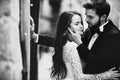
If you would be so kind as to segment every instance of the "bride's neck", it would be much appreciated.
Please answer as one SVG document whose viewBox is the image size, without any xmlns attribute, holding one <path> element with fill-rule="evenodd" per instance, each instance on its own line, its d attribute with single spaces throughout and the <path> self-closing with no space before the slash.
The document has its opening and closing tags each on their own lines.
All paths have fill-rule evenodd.
<svg viewBox="0 0 120 80">
<path fill-rule="evenodd" d="M 68 36 L 68 41 L 72 42 L 72 39 L 69 37 Z"/>
</svg>

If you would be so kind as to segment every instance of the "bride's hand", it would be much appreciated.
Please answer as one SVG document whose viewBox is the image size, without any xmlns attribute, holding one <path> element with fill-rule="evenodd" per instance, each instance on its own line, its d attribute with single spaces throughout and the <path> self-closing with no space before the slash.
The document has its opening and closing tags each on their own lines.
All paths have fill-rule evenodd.
<svg viewBox="0 0 120 80">
<path fill-rule="evenodd" d="M 119 80 L 118 77 L 120 77 L 120 74 L 118 70 L 115 70 L 115 67 L 111 69 L 105 72 L 105 73 L 109 78 L 109 80 Z"/>
</svg>

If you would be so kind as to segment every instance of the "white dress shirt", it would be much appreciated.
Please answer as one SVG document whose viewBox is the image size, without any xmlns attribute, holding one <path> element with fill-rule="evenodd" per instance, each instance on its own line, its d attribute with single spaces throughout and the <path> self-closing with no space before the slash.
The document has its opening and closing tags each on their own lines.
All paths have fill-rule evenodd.
<svg viewBox="0 0 120 80">
<path fill-rule="evenodd" d="M 99 35 L 98 33 L 95 33 L 92 37 L 89 43 L 88 48 L 90 51 L 92 47 Z M 102 33 L 104 29 L 104 27 L 108 22 L 109 21 L 105 22 L 103 25 L 102 24 L 99 28 Z"/>
</svg>

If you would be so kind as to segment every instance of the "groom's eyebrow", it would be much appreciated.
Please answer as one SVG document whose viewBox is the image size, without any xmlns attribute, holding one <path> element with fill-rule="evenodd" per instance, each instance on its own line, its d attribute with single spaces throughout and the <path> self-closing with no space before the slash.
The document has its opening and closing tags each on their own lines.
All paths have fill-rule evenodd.
<svg viewBox="0 0 120 80">
<path fill-rule="evenodd" d="M 90 18 L 94 18 L 94 16 L 89 15 L 85 15 Z"/>
</svg>

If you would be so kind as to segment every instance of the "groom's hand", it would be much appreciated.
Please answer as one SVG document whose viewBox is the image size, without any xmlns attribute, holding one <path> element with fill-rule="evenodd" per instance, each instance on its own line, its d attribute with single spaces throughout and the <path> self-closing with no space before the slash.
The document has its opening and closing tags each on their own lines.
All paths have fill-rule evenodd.
<svg viewBox="0 0 120 80">
<path fill-rule="evenodd" d="M 31 35 L 30 34 L 31 38 L 33 38 L 36 43 L 38 40 L 38 34 L 37 34 L 34 32 L 35 28 L 35 24 L 33 19 L 34 18 L 30 17 L 30 23 L 31 23 L 30 27 L 30 31 Z"/>
<path fill-rule="evenodd" d="M 77 31 L 73 32 L 69 27 L 68 29 L 69 33 L 68 34 L 71 40 L 75 42 L 75 43 L 79 45 L 82 44 L 81 36 Z"/>
</svg>

